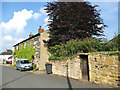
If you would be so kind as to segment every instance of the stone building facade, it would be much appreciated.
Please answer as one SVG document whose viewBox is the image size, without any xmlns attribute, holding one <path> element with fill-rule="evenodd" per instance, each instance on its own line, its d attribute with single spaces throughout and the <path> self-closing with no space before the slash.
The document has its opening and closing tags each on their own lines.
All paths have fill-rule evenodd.
<svg viewBox="0 0 120 90">
<path fill-rule="evenodd" d="M 38 70 L 44 70 L 45 68 L 45 64 L 48 60 L 47 46 L 46 48 L 43 41 L 44 40 L 49 40 L 49 30 L 45 31 L 42 29 L 41 30 L 41 25 L 39 29 L 38 28 L 38 33 L 34 35 L 31 33 L 30 32 L 29 38 L 26 39 L 18 43 L 13 46 L 14 48 L 14 50 L 18 50 L 19 49 L 19 45 L 23 45 L 24 43 L 24 45 L 28 44 L 28 46 L 34 45 L 32 46 L 34 47 L 36 52 L 35 51 L 34 60 L 34 64 L 35 64 L 38 66 L 36 67 L 40 69 Z"/>
<path fill-rule="evenodd" d="M 95 54 L 89 53 L 89 54 L 87 53 L 83 53 L 85 54 L 80 54 L 75 56 L 75 58 L 66 60 L 51 60 L 48 62 L 52 64 L 52 73 L 58 75 L 60 75 L 76 79 L 80 79 L 89 81 L 93 83 L 107 85 L 113 87 L 120 87 L 120 66 L 119 68 L 120 64 L 119 55 L 111 55 L 104 53 L 93 53 Z"/>
</svg>

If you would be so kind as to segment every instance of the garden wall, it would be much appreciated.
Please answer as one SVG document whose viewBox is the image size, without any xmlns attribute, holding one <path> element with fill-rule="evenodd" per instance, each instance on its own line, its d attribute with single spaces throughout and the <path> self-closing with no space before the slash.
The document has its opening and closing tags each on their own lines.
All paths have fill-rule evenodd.
<svg viewBox="0 0 120 90">
<path fill-rule="evenodd" d="M 68 75 L 69 77 L 77 79 L 81 79 L 81 72 L 80 65 L 80 61 L 79 57 L 76 56 L 75 58 L 70 60 L 71 59 L 67 60 L 52 60 L 48 62 L 51 63 L 52 63 L 52 73 L 55 74 L 59 75 L 66 76 Z"/>
<path fill-rule="evenodd" d="M 89 81 L 94 83 L 99 84 L 108 85 L 113 87 L 117 87 L 119 86 L 119 82 L 120 78 L 117 77 L 120 77 L 120 74 L 118 68 L 119 59 L 118 55 L 110 55 L 101 53 L 98 53 L 94 54 L 85 54 L 88 55 L 88 59 L 89 71 Z M 82 79 L 81 60 L 82 61 L 80 57 L 80 55 L 82 55 L 84 54 L 81 54 L 77 55 L 74 59 L 64 60 L 50 60 L 49 63 L 52 63 L 52 73 L 58 75 L 64 76 L 68 76 L 75 79 Z"/>
<path fill-rule="evenodd" d="M 92 54 L 88 56 L 89 64 L 89 70 L 90 78 L 90 82 L 93 82 L 98 84 L 101 83 L 105 85 L 109 85 L 112 86 L 117 87 L 119 82 L 118 80 L 120 80 L 120 78 L 117 78 L 120 76 L 118 68 L 119 59 L 118 55 L 114 55 L 102 54 L 93 54 L 92 56 Z"/>
</svg>

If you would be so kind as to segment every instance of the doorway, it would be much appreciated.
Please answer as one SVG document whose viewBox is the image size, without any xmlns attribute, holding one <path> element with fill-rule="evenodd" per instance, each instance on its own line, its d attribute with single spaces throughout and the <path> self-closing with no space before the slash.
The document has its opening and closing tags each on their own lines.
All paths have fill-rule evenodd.
<svg viewBox="0 0 120 90">
<path fill-rule="evenodd" d="M 89 80 L 89 68 L 88 59 L 88 55 L 80 55 L 81 61 L 81 65 L 82 75 L 82 79 L 90 81 Z"/>
</svg>

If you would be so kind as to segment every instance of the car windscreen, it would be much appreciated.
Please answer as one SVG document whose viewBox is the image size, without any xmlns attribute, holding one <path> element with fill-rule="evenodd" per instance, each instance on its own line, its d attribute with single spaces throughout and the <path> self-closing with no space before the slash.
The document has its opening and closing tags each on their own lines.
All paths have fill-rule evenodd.
<svg viewBox="0 0 120 90">
<path fill-rule="evenodd" d="M 27 60 L 23 60 L 22 59 L 21 64 L 31 63 Z"/>
</svg>

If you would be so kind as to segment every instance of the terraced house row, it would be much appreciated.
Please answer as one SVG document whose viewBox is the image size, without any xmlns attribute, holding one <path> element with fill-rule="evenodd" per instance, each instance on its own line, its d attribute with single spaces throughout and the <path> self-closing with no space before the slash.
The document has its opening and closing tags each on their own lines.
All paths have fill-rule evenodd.
<svg viewBox="0 0 120 90">
<path fill-rule="evenodd" d="M 28 44 L 28 46 L 33 45 L 34 49 L 35 47 L 35 52 L 36 50 L 34 57 L 33 55 L 34 60 L 34 64 L 35 64 L 38 66 L 36 67 L 40 69 L 38 70 L 44 70 L 45 68 L 45 63 L 48 62 L 48 58 L 49 56 L 47 51 L 47 47 L 45 47 L 45 42 L 44 44 L 43 40 L 48 40 L 49 38 L 49 30 L 43 31 L 45 30 L 41 29 L 41 25 L 38 30 L 38 33 L 34 35 L 31 33 L 30 32 L 29 38 L 26 39 L 18 43 L 13 46 L 14 47 L 14 51 L 19 49 L 19 46 L 24 44 L 24 45 Z"/>
</svg>

